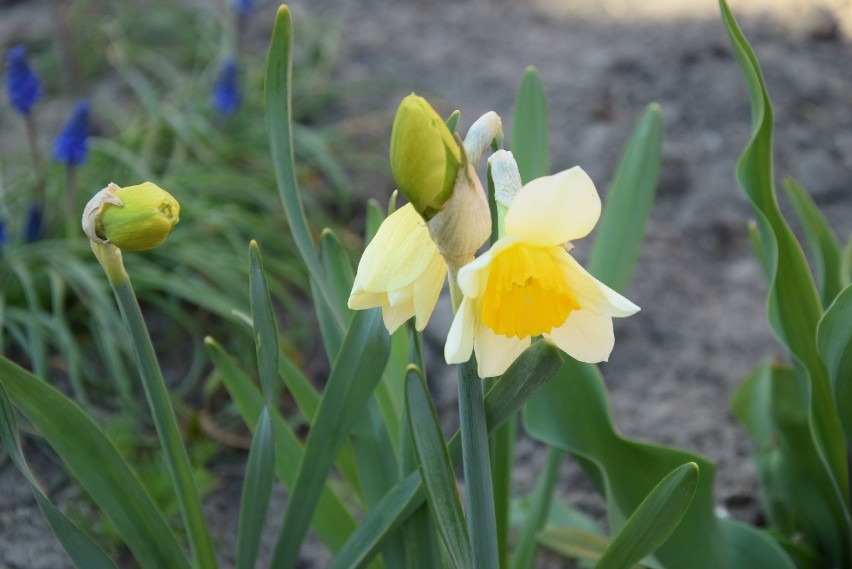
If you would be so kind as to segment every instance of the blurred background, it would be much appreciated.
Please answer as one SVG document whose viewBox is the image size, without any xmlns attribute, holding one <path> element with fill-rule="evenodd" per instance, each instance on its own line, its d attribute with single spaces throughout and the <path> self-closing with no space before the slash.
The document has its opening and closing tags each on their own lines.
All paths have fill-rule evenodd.
<svg viewBox="0 0 852 569">
<path fill-rule="evenodd" d="M 592 177 L 604 199 L 626 139 L 646 105 L 660 104 L 665 122 L 665 143 L 657 199 L 628 295 L 643 311 L 616 324 L 616 350 L 602 368 L 612 399 L 615 422 L 626 435 L 698 451 L 717 461 L 717 503 L 735 516 L 756 522 L 756 491 L 750 445 L 728 411 L 731 394 L 758 362 L 783 355 L 765 322 L 765 282 L 745 231 L 751 212 L 734 179 L 734 167 L 751 129 L 745 86 L 713 0 L 524 0 L 397 0 L 304 0 L 291 3 L 296 29 L 294 106 L 297 161 L 308 214 L 314 228 L 334 227 L 358 260 L 367 199 L 385 204 L 393 189 L 387 157 L 391 121 L 400 99 L 413 90 L 428 98 L 443 116 L 461 109 L 460 132 L 487 110 L 501 114 L 509 141 L 514 95 L 527 65 L 539 68 L 549 100 L 552 172 L 580 164 Z M 295 256 L 271 172 L 262 105 L 262 81 L 266 49 L 276 5 L 268 1 L 60 0 L 0 1 L 0 50 L 8 69 L 11 50 L 22 45 L 42 88 L 38 101 L 24 114 L 5 96 L 0 103 L 0 278 L 4 353 L 65 390 L 100 415 L 155 494 L 164 481 L 149 429 L 135 400 L 138 393 L 113 305 L 78 227 L 78 213 L 91 195 L 111 181 L 127 185 L 150 179 L 170 190 L 182 203 L 181 221 L 167 247 L 128 260 L 167 375 L 180 400 L 200 479 L 205 480 L 214 532 L 226 543 L 234 539 L 245 431 L 214 383 L 200 343 L 205 334 L 227 339 L 235 351 L 252 341 L 239 316 L 248 310 L 246 246 L 250 238 L 260 242 L 280 309 L 282 335 L 309 376 L 320 382 L 327 369 L 316 340 L 305 274 Z M 852 4 L 845 0 L 731 0 L 730 4 L 760 60 L 776 113 L 776 174 L 791 176 L 808 189 L 844 242 L 852 235 Z M 0 465 L 0 569 L 70 567 L 15 469 L 5 459 Z M 450 323 L 449 303 L 437 309 L 426 335 L 433 364 L 432 387 L 448 430 L 456 427 L 454 375 L 441 367 L 442 342 Z M 53 456 L 35 436 L 25 442 L 46 486 L 108 538 L 109 530 L 53 463 Z M 89 103 L 87 155 L 79 164 L 55 154 L 56 139 L 80 100 Z M 577 468 L 566 463 L 560 491 L 592 514 L 603 509 Z M 518 449 L 517 489 L 529 489 L 542 454 L 524 438 Z M 578 259 L 588 255 L 590 240 L 575 242 Z"/>
</svg>

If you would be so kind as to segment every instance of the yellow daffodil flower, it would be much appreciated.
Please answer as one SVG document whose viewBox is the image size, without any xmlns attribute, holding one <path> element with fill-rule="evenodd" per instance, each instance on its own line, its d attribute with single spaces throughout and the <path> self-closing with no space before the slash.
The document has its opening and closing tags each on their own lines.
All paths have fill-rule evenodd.
<svg viewBox="0 0 852 569">
<path fill-rule="evenodd" d="M 447 274 L 447 266 L 431 237 L 426 223 L 411 204 L 407 204 L 390 215 L 382 224 L 361 258 L 353 288 L 348 303 L 349 308 L 354 310 L 381 307 L 385 326 L 391 334 L 403 323 L 414 316 L 416 330 L 423 330 L 428 322 L 438 298 Z"/>
<path fill-rule="evenodd" d="M 554 175 L 535 179 L 521 188 L 519 176 L 515 176 L 519 190 L 510 200 L 505 216 L 505 234 L 484 254 L 459 270 L 458 282 L 463 298 L 450 329 L 445 349 L 447 363 L 464 363 L 475 349 L 480 378 L 501 375 L 537 335 L 544 336 L 568 354 L 580 361 L 593 363 L 607 360 L 614 344 L 612 317 L 628 316 L 640 310 L 637 306 L 590 275 L 568 252 L 571 240 L 582 238 L 592 230 L 600 217 L 601 201 L 592 180 L 581 168 L 576 167 Z"/>
<path fill-rule="evenodd" d="M 348 307 L 355 310 L 381 307 L 385 326 L 391 334 L 404 322 L 414 316 L 416 330 L 424 330 L 433 311 L 448 272 L 448 264 L 456 268 L 471 260 L 490 233 L 490 215 L 484 191 L 476 173 L 475 165 L 493 141 L 502 139 L 502 124 L 495 112 L 486 113 L 471 126 L 464 143 L 460 145 L 440 118 L 424 99 L 411 94 L 400 106 L 394 125 L 391 146 L 391 160 L 395 179 L 410 203 L 391 214 L 382 224 L 360 260 Z M 452 175 L 448 192 L 446 188 L 447 173 Z"/>
</svg>

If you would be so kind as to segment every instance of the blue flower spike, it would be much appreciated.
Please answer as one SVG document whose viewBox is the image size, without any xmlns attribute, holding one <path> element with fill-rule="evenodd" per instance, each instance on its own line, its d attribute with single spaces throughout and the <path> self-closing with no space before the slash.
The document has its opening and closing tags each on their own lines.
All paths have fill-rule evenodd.
<svg viewBox="0 0 852 569">
<path fill-rule="evenodd" d="M 244 16 L 248 15 L 254 8 L 255 0 L 232 0 L 231 6 L 233 10 L 237 15 Z"/>
<path fill-rule="evenodd" d="M 42 237 L 43 231 L 43 212 L 41 206 L 34 202 L 30 204 L 27 215 L 26 223 L 24 227 L 24 241 L 28 243 L 37 241 Z"/>
<path fill-rule="evenodd" d="M 222 67 L 214 84 L 212 94 L 212 99 L 214 106 L 219 113 L 224 116 L 230 116 L 239 106 L 241 101 L 241 97 L 237 64 L 234 59 L 228 59 Z"/>
<path fill-rule="evenodd" d="M 22 115 L 28 116 L 33 106 L 40 98 L 42 94 L 41 82 L 29 64 L 26 49 L 22 46 L 16 46 L 10 50 L 7 56 L 5 75 L 5 85 L 8 98 L 12 106 Z"/>
<path fill-rule="evenodd" d="M 90 106 L 87 101 L 79 101 L 76 106 L 72 115 L 54 140 L 54 148 L 53 155 L 55 160 L 70 167 L 78 166 L 85 162 L 88 150 L 89 122 Z"/>
</svg>

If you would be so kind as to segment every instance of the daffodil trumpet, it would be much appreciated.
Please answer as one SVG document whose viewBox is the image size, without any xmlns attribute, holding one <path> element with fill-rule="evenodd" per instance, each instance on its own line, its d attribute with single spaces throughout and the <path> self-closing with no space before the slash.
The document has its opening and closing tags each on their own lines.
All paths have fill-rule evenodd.
<svg viewBox="0 0 852 569">
<path fill-rule="evenodd" d="M 463 297 L 450 329 L 445 349 L 445 358 L 448 363 L 465 363 L 475 351 L 479 376 L 483 378 L 501 375 L 536 336 L 542 336 L 579 361 L 594 363 L 607 360 L 614 344 L 612 318 L 629 316 L 640 310 L 637 306 L 590 275 L 569 253 L 572 241 L 588 235 L 600 218 L 601 202 L 593 182 L 579 166 L 556 174 L 536 179 L 516 191 L 518 177 L 511 153 L 501 150 L 492 156 L 492 172 L 500 172 L 495 180 L 495 189 L 506 209 L 502 237 L 485 253 L 458 271 L 458 286 Z"/>
</svg>

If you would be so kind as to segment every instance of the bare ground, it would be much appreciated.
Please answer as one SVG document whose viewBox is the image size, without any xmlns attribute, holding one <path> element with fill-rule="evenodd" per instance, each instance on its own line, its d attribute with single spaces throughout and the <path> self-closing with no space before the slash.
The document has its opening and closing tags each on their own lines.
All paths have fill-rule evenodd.
<svg viewBox="0 0 852 569">
<path fill-rule="evenodd" d="M 643 308 L 639 314 L 616 324 L 616 349 L 604 370 L 617 424 L 626 435 L 695 450 L 718 461 L 717 501 L 747 519 L 754 516 L 756 489 L 749 442 L 728 411 L 730 398 L 741 381 L 757 363 L 768 357 L 784 357 L 765 320 L 765 282 L 744 230 L 751 213 L 733 178 L 734 164 L 749 135 L 748 104 L 743 82 L 712 0 L 643 2 L 636 0 L 562 2 L 558 0 L 435 2 L 362 0 L 305 0 L 292 3 L 296 24 L 307 15 L 339 20 L 343 34 L 337 79 L 348 82 L 382 79 L 389 85 L 382 96 L 357 105 L 356 112 L 393 111 L 400 98 L 412 90 L 443 102 L 443 110 L 461 109 L 463 128 L 488 109 L 501 113 L 509 131 L 512 100 L 524 67 L 538 66 L 549 97 L 553 171 L 581 164 L 604 194 L 629 131 L 647 104 L 656 101 L 662 107 L 667 134 L 658 197 L 628 297 Z M 740 0 L 731 4 L 760 59 L 776 111 L 776 169 L 779 176 L 792 175 L 809 189 L 844 240 L 852 233 L 852 79 L 849 68 L 852 3 L 842 0 L 819 2 Z M 59 568 L 70 566 L 41 519 L 20 478 L 9 467 L 0 471 L 0 568 Z M 225 475 L 226 486 L 208 504 L 215 529 L 227 542 L 235 533 L 239 479 Z M 574 466 L 566 461 L 559 492 L 598 515 L 601 507 Z M 456 416 L 453 374 L 434 373 L 436 395 L 450 429 Z M 526 440 L 519 447 L 518 489 L 529 488 L 542 453 Z M 266 5 L 252 22 L 257 42 L 266 42 L 274 8 Z M 429 336 L 438 362 L 441 333 L 449 326 L 449 315 L 439 310 Z M 392 188 L 389 179 L 373 179 L 363 195 L 386 197 Z M 306 566 L 324 566 L 323 558 L 312 545 Z M 581 241 L 576 250 L 581 259 L 589 246 Z M 273 507 L 284 506 L 280 495 Z"/>
</svg>

